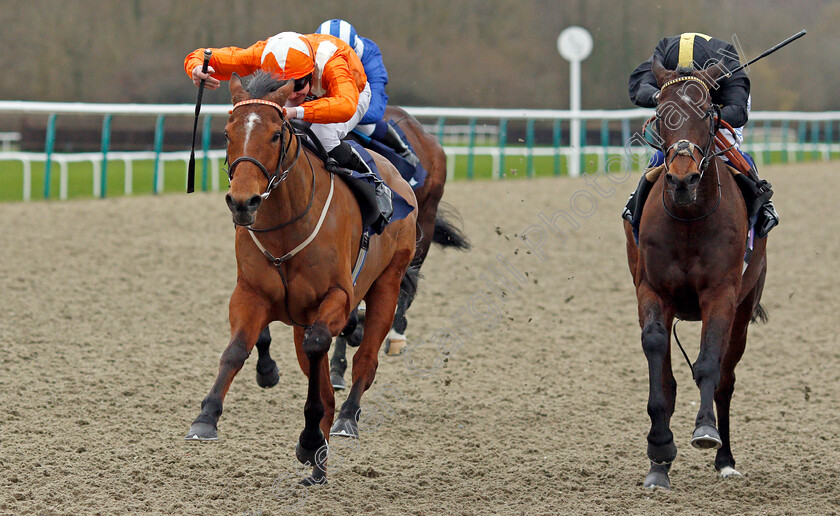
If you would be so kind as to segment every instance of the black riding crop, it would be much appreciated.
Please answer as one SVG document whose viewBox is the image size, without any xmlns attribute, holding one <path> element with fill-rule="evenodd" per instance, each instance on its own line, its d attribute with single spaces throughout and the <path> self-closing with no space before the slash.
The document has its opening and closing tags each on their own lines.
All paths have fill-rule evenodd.
<svg viewBox="0 0 840 516">
<path fill-rule="evenodd" d="M 739 66 L 733 70 L 728 72 L 720 78 L 727 78 L 731 76 L 735 73 L 757 61 L 775 52 L 790 43 L 806 34 L 806 30 L 801 30 L 801 31 L 772 47 L 753 59 Z"/>
<path fill-rule="evenodd" d="M 195 173 L 195 141 L 200 110 L 205 82 L 205 78 L 200 81 L 195 110 L 195 117 L 190 158 L 188 167 L 187 188 L 187 193 L 194 193 Z M 213 52 L 209 49 L 204 49 L 204 59 L 202 67 L 202 73 L 206 74 L 208 69 L 209 61 Z"/>
</svg>

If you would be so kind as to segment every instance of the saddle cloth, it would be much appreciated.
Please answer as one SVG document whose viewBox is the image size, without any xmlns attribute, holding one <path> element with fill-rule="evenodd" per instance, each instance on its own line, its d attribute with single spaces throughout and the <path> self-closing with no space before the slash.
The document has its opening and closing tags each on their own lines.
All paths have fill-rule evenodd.
<svg viewBox="0 0 840 516">
<path fill-rule="evenodd" d="M 403 178 L 408 182 L 412 189 L 417 190 L 423 186 L 427 173 L 423 166 L 419 164 L 415 167 L 395 152 L 392 148 L 353 129 L 351 135 L 366 148 L 370 149 L 388 159 L 397 169 Z M 416 154 L 415 150 L 402 130 L 395 122 L 389 121 L 389 125 L 395 129 L 402 139 L 408 146 L 410 150 Z"/>
</svg>

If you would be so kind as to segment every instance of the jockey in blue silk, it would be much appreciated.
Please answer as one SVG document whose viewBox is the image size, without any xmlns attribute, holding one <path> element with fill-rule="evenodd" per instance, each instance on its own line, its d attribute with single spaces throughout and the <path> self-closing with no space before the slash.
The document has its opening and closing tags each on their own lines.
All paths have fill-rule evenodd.
<svg viewBox="0 0 840 516">
<path fill-rule="evenodd" d="M 353 26 L 344 20 L 332 19 L 322 23 L 315 32 L 319 34 L 329 34 L 342 40 L 352 47 L 361 60 L 366 75 L 371 89 L 371 100 L 367 112 L 355 128 L 359 132 L 368 137 L 381 142 L 391 148 L 414 167 L 419 163 L 418 159 L 403 140 L 398 133 L 384 118 L 388 97 L 384 90 L 388 82 L 388 77 L 379 48 L 372 40 L 359 36 Z"/>
</svg>

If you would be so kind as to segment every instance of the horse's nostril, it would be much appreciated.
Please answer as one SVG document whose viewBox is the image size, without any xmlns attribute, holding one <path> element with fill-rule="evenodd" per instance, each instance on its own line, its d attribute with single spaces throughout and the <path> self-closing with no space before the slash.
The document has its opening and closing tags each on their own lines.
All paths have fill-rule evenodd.
<svg viewBox="0 0 840 516">
<path fill-rule="evenodd" d="M 666 173 L 665 178 L 668 183 L 673 186 L 674 185 L 676 184 L 676 180 L 674 176 L 670 173 Z"/>
<path fill-rule="evenodd" d="M 696 172 L 691 174 L 690 174 L 688 178 L 687 179 L 687 183 L 691 186 L 695 185 L 700 182 L 701 174 Z"/>
<path fill-rule="evenodd" d="M 225 195 L 225 200 L 229 208 L 233 212 L 237 212 L 248 211 L 253 212 L 259 207 L 262 201 L 261 196 L 257 195 L 252 196 L 246 203 L 236 201 L 230 193 Z"/>
</svg>

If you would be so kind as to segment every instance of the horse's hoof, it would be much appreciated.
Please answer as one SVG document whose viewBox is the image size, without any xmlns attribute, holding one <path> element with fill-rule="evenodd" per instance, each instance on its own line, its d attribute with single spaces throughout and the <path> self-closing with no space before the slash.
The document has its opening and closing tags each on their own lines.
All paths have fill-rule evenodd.
<svg viewBox="0 0 840 516">
<path fill-rule="evenodd" d="M 665 463 L 669 464 L 674 461 L 677 455 L 677 449 L 673 439 L 669 443 L 662 445 L 654 445 L 649 442 L 647 448 L 647 454 L 652 463 L 665 464 Z"/>
<path fill-rule="evenodd" d="M 307 486 L 323 485 L 327 484 L 326 473 L 320 468 L 314 468 L 311 476 L 307 477 L 300 481 L 300 485 Z"/>
<path fill-rule="evenodd" d="M 356 421 L 352 418 L 339 417 L 334 423 L 330 431 L 330 436 L 335 436 L 357 438 L 359 437 L 358 432 L 358 427 Z"/>
<path fill-rule="evenodd" d="M 273 387 L 277 385 L 279 381 L 279 370 L 276 364 L 277 363 L 273 363 L 268 373 L 261 373 L 258 368 L 256 375 L 256 380 L 259 386 L 263 388 L 269 388 Z"/>
<path fill-rule="evenodd" d="M 331 373 L 331 382 L 334 390 L 346 390 L 346 384 L 343 376 L 336 373 Z"/>
<path fill-rule="evenodd" d="M 696 428 L 691 439 L 691 445 L 698 449 L 719 449 L 722 445 L 722 441 L 719 432 L 715 427 L 708 425 L 704 425 Z"/>
<path fill-rule="evenodd" d="M 326 476 L 318 478 L 314 476 L 307 477 L 300 481 L 300 485 L 308 487 L 318 485 L 327 485 L 327 480 Z"/>
<path fill-rule="evenodd" d="M 727 466 L 720 469 L 720 474 L 722 478 L 727 478 L 740 477 L 743 475 L 733 467 Z"/>
<path fill-rule="evenodd" d="M 328 445 L 326 440 L 322 439 L 321 443 L 313 449 L 309 449 L 302 446 L 300 442 L 297 443 L 295 450 L 297 459 L 303 464 L 315 467 L 316 469 L 321 468 L 326 461 L 328 454 Z"/>
<path fill-rule="evenodd" d="M 405 336 L 398 333 L 392 329 L 385 340 L 384 345 L 386 355 L 391 356 L 399 356 L 407 346 L 407 340 Z"/>
<path fill-rule="evenodd" d="M 354 348 L 360 346 L 364 335 L 364 318 L 361 316 L 354 332 L 346 337 L 346 345 Z"/>
<path fill-rule="evenodd" d="M 217 441 L 218 439 L 216 427 L 213 424 L 197 422 L 192 424 L 187 435 L 185 436 L 185 440 L 190 441 Z"/>
<path fill-rule="evenodd" d="M 651 489 L 658 488 L 670 490 L 671 486 L 668 474 L 670 468 L 670 464 L 658 464 L 651 461 L 651 467 L 644 481 L 644 487 Z"/>
</svg>

